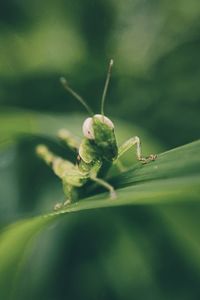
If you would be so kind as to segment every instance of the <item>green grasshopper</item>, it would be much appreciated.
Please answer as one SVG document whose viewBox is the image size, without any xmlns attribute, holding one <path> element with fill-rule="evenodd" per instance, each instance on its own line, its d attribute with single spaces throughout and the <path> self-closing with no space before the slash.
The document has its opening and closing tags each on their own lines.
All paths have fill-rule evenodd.
<svg viewBox="0 0 200 300">
<path fill-rule="evenodd" d="M 77 152 L 77 160 L 76 164 L 57 156 L 53 153 L 44 145 L 38 145 L 36 149 L 37 154 L 51 167 L 54 172 L 62 181 L 64 193 L 67 199 L 64 203 L 57 203 L 54 208 L 56 210 L 71 203 L 74 197 L 74 191 L 84 185 L 90 180 L 102 186 L 109 191 L 111 200 L 112 199 L 116 198 L 116 192 L 112 185 L 107 182 L 102 178 L 106 173 L 113 163 L 119 163 L 119 158 L 128 150 L 133 146 L 136 145 L 136 158 L 143 163 L 147 163 L 156 159 L 156 155 L 151 154 L 149 157 L 145 158 L 142 156 L 140 139 L 136 136 L 131 138 L 128 140 L 118 148 L 114 130 L 114 124 L 109 118 L 104 115 L 104 104 L 111 75 L 111 71 L 113 64 L 113 60 L 110 60 L 109 66 L 101 101 L 101 114 L 94 114 L 87 104 L 68 84 L 64 77 L 61 78 L 61 82 L 66 90 L 74 96 L 86 109 L 91 116 L 84 121 L 82 128 L 84 137 L 80 143 L 77 140 L 68 130 L 62 129 L 58 132 L 58 137 L 70 148 Z"/>
</svg>

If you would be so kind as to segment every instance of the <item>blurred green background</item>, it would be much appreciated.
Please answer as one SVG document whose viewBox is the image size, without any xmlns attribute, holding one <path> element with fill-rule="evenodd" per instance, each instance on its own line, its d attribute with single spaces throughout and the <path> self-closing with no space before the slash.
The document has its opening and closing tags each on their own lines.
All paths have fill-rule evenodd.
<svg viewBox="0 0 200 300">
<path fill-rule="evenodd" d="M 0 17 L 0 133 L 2 138 L 0 156 L 0 227 L 21 218 L 50 210 L 56 199 L 62 199 L 62 192 L 59 182 L 43 164 L 35 157 L 34 148 L 38 142 L 44 141 L 61 155 L 65 151 L 52 139 L 44 136 L 45 130 L 53 132 L 55 127 L 66 126 L 81 135 L 81 123 L 84 119 L 84 109 L 63 90 L 58 80 L 61 75 L 66 76 L 70 83 L 88 102 L 97 114 L 100 110 L 100 101 L 109 59 L 113 58 L 115 62 L 112 79 L 106 102 L 105 114 L 112 119 L 121 120 L 116 125 L 121 140 L 132 135 L 142 135 L 145 152 L 167 150 L 198 139 L 200 130 L 199 114 L 200 84 L 200 2 L 196 0 L 157 0 L 117 0 L 87 0 L 83 1 L 61 0 L 53 1 L 25 0 L 9 0 L 1 2 Z M 113 208 L 75 214 L 67 216 L 43 232 L 26 251 L 26 262 L 18 283 L 18 287 L 14 299 L 32 299 L 51 300 L 74 299 L 184 299 L 200 299 L 200 274 L 199 205 L 143 206 L 124 208 Z M 40 116 L 37 121 L 41 125 L 47 113 L 56 118 L 46 122 L 41 137 L 37 134 L 21 137 L 14 143 L 9 139 L 10 128 L 26 127 L 24 120 L 28 110 Z M 10 113 L 20 113 L 19 118 L 9 118 Z M 69 150 L 66 155 L 73 158 Z"/>
</svg>

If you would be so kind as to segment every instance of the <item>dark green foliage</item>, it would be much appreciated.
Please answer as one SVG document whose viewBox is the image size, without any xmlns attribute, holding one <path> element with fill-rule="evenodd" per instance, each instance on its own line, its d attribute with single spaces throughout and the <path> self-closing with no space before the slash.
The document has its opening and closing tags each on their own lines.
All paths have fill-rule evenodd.
<svg viewBox="0 0 200 300">
<path fill-rule="evenodd" d="M 199 158 L 200 148 L 198 139 L 200 130 L 199 114 L 200 108 L 200 59 L 200 4 L 198 0 L 150 1 L 114 1 L 110 0 L 78 1 L 66 0 L 50 1 L 27 1 L 7 0 L 1 2 L 0 17 L 0 208 L 0 300 L 32 300 L 95 299 L 112 300 L 131 299 L 193 300 L 200 299 L 200 238 L 199 231 L 200 197 Z M 55 203 L 63 200 L 62 186 L 53 174 L 35 155 L 35 146 L 39 143 L 45 143 L 53 151 L 64 158 L 76 161 L 73 153 L 58 143 L 55 136 L 58 129 L 64 127 L 82 138 L 81 126 L 86 116 L 76 114 L 84 109 L 61 88 L 59 81 L 59 76 L 65 76 L 73 88 L 85 98 L 96 114 L 100 112 L 100 101 L 108 63 L 111 57 L 115 62 L 104 113 L 115 123 L 118 144 L 135 134 L 141 138 L 144 154 L 159 153 L 158 160 L 148 165 L 142 166 L 136 162 L 134 152 L 130 151 L 122 160 L 129 170 L 121 174 L 114 168 L 110 171 L 109 179 L 117 189 L 118 198 L 114 203 L 108 199 L 104 190 L 87 185 L 80 192 L 81 201 L 59 214 L 50 214 Z"/>
</svg>

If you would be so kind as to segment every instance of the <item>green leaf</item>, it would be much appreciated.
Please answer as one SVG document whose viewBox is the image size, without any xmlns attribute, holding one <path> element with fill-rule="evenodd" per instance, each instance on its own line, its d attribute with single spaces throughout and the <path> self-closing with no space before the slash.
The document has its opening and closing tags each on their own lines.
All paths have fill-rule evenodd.
<svg viewBox="0 0 200 300">
<path fill-rule="evenodd" d="M 0 290 L 5 291 L 11 284 L 15 282 L 18 272 L 23 261 L 23 256 L 26 248 L 35 234 L 37 233 L 50 223 L 68 213 L 99 208 L 129 205 L 136 205 L 174 203 L 195 202 L 200 200 L 200 161 L 199 157 L 200 147 L 200 141 L 198 141 L 172 150 L 159 155 L 156 161 L 145 165 L 137 164 L 130 170 L 121 174 L 111 180 L 117 190 L 117 199 L 112 200 L 108 197 L 108 193 L 102 193 L 95 196 L 80 200 L 80 201 L 71 205 L 60 211 L 51 213 L 46 215 L 19 221 L 3 231 L 0 237 Z"/>
<path fill-rule="evenodd" d="M 33 239 L 37 234 L 49 225 L 69 213 L 106 207 L 112 207 L 132 205 L 144 205 L 151 204 L 158 208 L 161 204 L 190 203 L 199 202 L 200 198 L 200 161 L 199 157 L 200 145 L 200 141 L 192 143 L 158 155 L 157 161 L 144 165 L 138 163 L 134 164 L 132 168 L 115 177 L 111 178 L 110 181 L 115 187 L 117 191 L 117 199 L 112 200 L 108 197 L 108 193 L 101 193 L 79 201 L 58 212 L 52 212 L 46 215 L 29 218 L 19 221 L 3 230 L 0 236 L 0 295 L 2 299 L 13 299 L 22 267 L 24 263 L 28 248 L 31 247 Z M 16 112 L 4 111 L 0 117 L 0 140 L 1 144 L 6 146 L 16 141 L 18 136 L 30 134 L 36 135 L 53 136 L 59 128 L 65 127 L 79 136 L 81 124 L 84 119 L 84 116 L 62 116 L 54 117 L 47 115 L 24 111 Z M 122 122 L 116 122 L 116 129 L 119 141 L 121 141 L 132 134 L 133 130 L 132 126 L 128 126 Z M 150 149 L 160 148 L 147 137 L 144 141 L 148 141 L 145 145 L 147 154 Z M 133 160 L 134 154 L 130 151 L 128 155 L 128 159 L 129 165 Z M 198 259 L 198 247 L 193 247 L 192 251 Z M 136 128 L 135 133 L 145 137 L 145 133 Z"/>
<path fill-rule="evenodd" d="M 11 225 L 5 230 L 1 233 L 0 240 L 0 259 L 1 263 L 0 268 L 0 294 L 3 299 L 12 299 L 12 294 L 10 289 L 15 281 L 20 267 L 22 263 L 23 257 L 26 250 L 27 245 L 31 240 L 34 235 L 44 228 L 44 226 L 48 224 L 49 217 L 35 217 L 37 218 L 32 218 L 25 220 L 19 221 L 15 224 Z M 51 221 L 53 221 L 54 217 L 51 217 Z"/>
</svg>

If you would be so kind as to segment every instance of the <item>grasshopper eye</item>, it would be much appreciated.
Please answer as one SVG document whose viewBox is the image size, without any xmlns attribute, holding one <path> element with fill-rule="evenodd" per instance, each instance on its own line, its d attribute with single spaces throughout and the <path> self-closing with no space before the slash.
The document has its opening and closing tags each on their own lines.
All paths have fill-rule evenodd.
<svg viewBox="0 0 200 300">
<path fill-rule="evenodd" d="M 103 123 L 104 123 L 109 127 L 112 129 L 114 129 L 114 125 L 112 121 L 107 117 L 103 115 L 99 114 L 96 114 L 94 117 L 98 119 Z"/>
<path fill-rule="evenodd" d="M 88 138 L 89 139 L 95 139 L 93 127 L 93 120 L 90 116 L 90 118 L 87 118 L 84 122 L 82 128 L 84 137 Z"/>
</svg>

